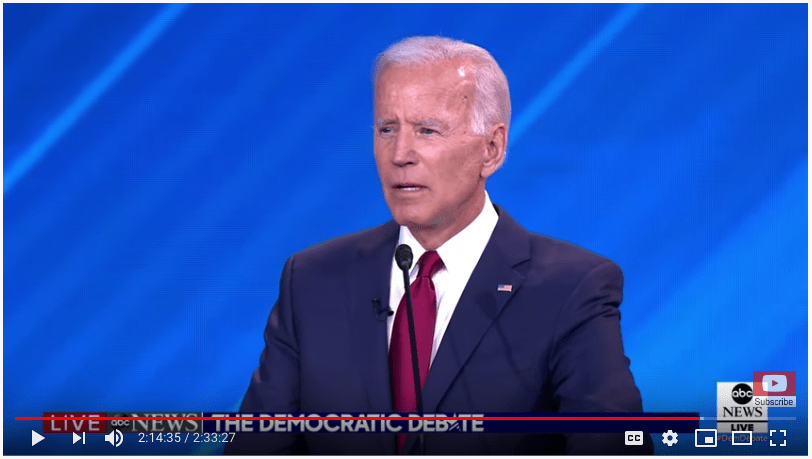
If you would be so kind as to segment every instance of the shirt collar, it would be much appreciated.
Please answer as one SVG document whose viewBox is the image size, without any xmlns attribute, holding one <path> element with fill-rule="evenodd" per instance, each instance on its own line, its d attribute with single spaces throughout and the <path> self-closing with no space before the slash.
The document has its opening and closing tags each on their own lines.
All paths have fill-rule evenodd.
<svg viewBox="0 0 812 459">
<path fill-rule="evenodd" d="M 439 247 L 437 251 L 444 263 L 444 268 L 450 272 L 469 271 L 476 265 L 498 221 L 498 216 L 486 190 L 485 195 L 485 202 L 482 210 L 478 216 L 466 227 Z M 414 262 L 410 274 L 417 268 L 417 262 L 426 251 L 406 226 L 400 226 L 398 245 L 407 243 L 412 249 Z"/>
</svg>

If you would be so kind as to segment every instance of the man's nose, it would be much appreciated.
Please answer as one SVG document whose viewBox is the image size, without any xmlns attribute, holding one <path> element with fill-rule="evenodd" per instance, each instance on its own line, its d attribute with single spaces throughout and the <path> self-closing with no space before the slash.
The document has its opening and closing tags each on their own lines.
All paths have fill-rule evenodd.
<svg viewBox="0 0 812 459">
<path fill-rule="evenodd" d="M 407 130 L 401 130 L 398 134 L 396 141 L 394 154 L 392 161 L 394 164 L 401 167 L 406 165 L 416 163 L 417 159 L 414 142 L 414 138 L 413 134 Z"/>
</svg>

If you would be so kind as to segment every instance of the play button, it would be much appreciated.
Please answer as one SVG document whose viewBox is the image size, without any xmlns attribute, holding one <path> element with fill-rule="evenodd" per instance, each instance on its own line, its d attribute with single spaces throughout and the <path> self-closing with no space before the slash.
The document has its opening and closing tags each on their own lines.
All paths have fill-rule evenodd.
<svg viewBox="0 0 812 459">
<path fill-rule="evenodd" d="M 780 375 L 775 374 L 771 375 L 764 375 L 762 379 L 762 389 L 766 392 L 785 392 L 787 389 L 787 379 L 786 375 Z"/>
<path fill-rule="evenodd" d="M 40 441 L 44 440 L 44 437 L 38 433 L 36 431 L 32 430 L 32 446 L 37 445 Z"/>
</svg>

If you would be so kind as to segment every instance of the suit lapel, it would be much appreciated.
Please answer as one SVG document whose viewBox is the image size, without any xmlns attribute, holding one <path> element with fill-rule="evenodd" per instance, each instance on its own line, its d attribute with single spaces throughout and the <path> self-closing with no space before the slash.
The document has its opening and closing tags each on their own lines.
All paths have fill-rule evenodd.
<svg viewBox="0 0 812 459">
<path fill-rule="evenodd" d="M 529 233 L 518 225 L 504 210 L 495 205 L 500 217 L 492 235 L 459 300 L 430 369 L 423 391 L 424 408 L 426 412 L 435 412 L 446 392 L 480 341 L 511 297 L 522 285 L 525 277 L 513 268 L 530 258 L 530 242 Z M 403 451 L 410 451 L 417 439 L 417 434 L 409 434 Z M 511 292 L 497 290 L 499 284 L 511 285 Z"/>
<path fill-rule="evenodd" d="M 389 412 L 393 411 L 388 353 L 386 320 L 377 318 L 373 306 L 373 298 L 378 298 L 381 309 L 386 310 L 389 305 L 390 273 L 399 227 L 393 220 L 379 227 L 379 232 L 370 237 L 358 250 L 358 258 L 348 265 L 352 268 L 348 276 L 349 307 L 348 312 L 350 325 L 354 337 L 357 368 L 361 373 L 367 392 L 370 412 Z M 385 454 L 393 454 L 397 453 L 394 438 L 389 443 L 379 436 Z"/>
</svg>

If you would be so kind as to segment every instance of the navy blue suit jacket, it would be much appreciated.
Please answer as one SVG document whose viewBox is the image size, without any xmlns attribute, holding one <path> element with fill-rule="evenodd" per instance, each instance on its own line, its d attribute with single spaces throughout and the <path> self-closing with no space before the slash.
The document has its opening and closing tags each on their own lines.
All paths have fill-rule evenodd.
<svg viewBox="0 0 812 459">
<path fill-rule="evenodd" d="M 623 351 L 618 308 L 622 298 L 622 273 L 615 263 L 570 244 L 526 231 L 496 205 L 499 216 L 497 225 L 457 305 L 427 377 L 423 393 L 425 412 L 577 412 L 642 411 L 641 399 Z M 323 243 L 290 257 L 283 270 L 278 301 L 272 310 L 265 331 L 265 347 L 239 411 L 292 413 L 301 412 L 393 412 L 385 318 L 373 312 L 373 298 L 388 306 L 391 264 L 400 231 L 397 223 L 390 223 Z M 437 434 L 425 434 L 425 454 L 454 454 L 635 453 L 652 452 L 649 437 L 644 447 L 625 447 L 622 434 Z M 238 433 L 224 451 L 228 454 L 310 453 L 315 454 L 397 454 L 395 434 L 260 434 Z M 410 433 L 404 451 L 414 453 L 417 435 Z M 512 284 L 511 292 L 496 291 L 499 284 Z"/>
</svg>

